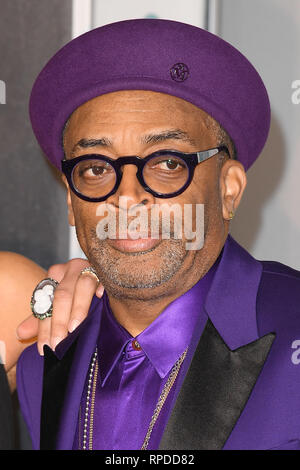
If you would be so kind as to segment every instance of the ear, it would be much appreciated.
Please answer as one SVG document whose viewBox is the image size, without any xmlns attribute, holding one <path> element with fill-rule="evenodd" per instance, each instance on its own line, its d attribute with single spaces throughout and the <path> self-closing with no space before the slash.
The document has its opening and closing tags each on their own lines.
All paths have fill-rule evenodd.
<svg viewBox="0 0 300 470">
<path fill-rule="evenodd" d="M 66 175 L 62 175 L 62 180 L 65 185 L 66 185 L 67 191 L 67 197 L 68 215 L 68 219 L 69 223 L 71 226 L 75 226 L 75 219 L 72 204 L 71 195 L 71 191 L 67 180 L 65 176 Z"/>
<path fill-rule="evenodd" d="M 246 174 L 243 165 L 239 162 L 235 160 L 230 159 L 225 162 L 221 170 L 220 179 L 220 186 L 222 202 L 222 208 L 223 218 L 226 220 L 231 220 L 239 204 L 246 186 L 247 182 Z"/>
</svg>

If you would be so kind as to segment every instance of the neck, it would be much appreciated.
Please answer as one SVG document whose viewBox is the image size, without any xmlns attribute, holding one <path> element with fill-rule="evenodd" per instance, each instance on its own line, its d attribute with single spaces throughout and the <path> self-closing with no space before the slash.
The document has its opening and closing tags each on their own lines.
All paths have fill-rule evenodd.
<svg viewBox="0 0 300 470">
<path fill-rule="evenodd" d="M 155 298 L 148 301 L 129 299 L 123 299 L 115 298 L 109 294 L 108 295 L 111 309 L 117 321 L 121 325 L 134 337 L 135 337 L 148 327 L 163 311 L 172 301 L 176 299 L 179 295 L 155 299 Z"/>
<path fill-rule="evenodd" d="M 197 270 L 193 264 L 184 276 L 182 272 L 174 279 L 156 289 L 151 290 L 151 296 L 149 299 L 149 288 L 143 297 L 141 292 L 138 298 L 134 298 L 124 295 L 124 297 L 115 297 L 112 291 L 107 290 L 110 306 L 117 321 L 134 337 L 135 337 L 148 327 L 165 309 L 170 303 L 192 288 L 207 272 L 211 266 L 210 264 L 201 271 Z"/>
</svg>

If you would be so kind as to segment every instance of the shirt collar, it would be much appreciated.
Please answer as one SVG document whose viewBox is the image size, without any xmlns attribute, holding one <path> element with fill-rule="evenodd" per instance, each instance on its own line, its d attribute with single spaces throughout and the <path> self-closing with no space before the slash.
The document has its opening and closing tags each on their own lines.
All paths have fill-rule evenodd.
<svg viewBox="0 0 300 470">
<path fill-rule="evenodd" d="M 98 339 L 98 351 L 101 362 L 100 374 L 102 387 L 104 385 L 108 377 L 115 366 L 126 345 L 132 338 L 132 337 L 116 320 L 110 308 L 109 301 L 106 292 L 104 292 L 103 299 L 103 308 L 102 315 L 99 338 Z"/>
<path fill-rule="evenodd" d="M 196 325 L 199 320 L 199 315 L 204 316 L 201 320 L 204 326 L 207 320 L 203 307 L 206 296 L 219 262 L 219 258 L 205 276 L 201 279 L 189 290 L 169 304 L 161 314 L 141 333 L 135 338 L 161 378 L 164 378 L 174 365 L 176 361 L 189 345 Z M 125 347 L 133 338 L 115 319 L 109 305 L 108 297 L 104 294 L 103 312 L 98 343 L 99 355 L 101 359 L 100 377 L 103 386 L 119 359 Z M 180 324 L 180 334 L 177 333 Z"/>
</svg>

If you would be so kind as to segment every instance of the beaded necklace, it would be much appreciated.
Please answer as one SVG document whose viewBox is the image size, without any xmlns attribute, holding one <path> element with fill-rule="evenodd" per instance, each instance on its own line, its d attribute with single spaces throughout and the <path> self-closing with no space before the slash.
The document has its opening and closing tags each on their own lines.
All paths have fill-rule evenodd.
<svg viewBox="0 0 300 470">
<path fill-rule="evenodd" d="M 80 435 L 81 425 L 81 406 L 79 413 L 79 449 L 86 450 L 93 450 L 93 434 L 94 414 L 95 404 L 96 388 L 99 368 L 98 363 L 98 351 L 97 347 L 92 358 L 89 372 L 84 417 L 83 436 Z M 186 356 L 188 348 L 187 348 L 178 359 L 172 369 L 160 395 L 154 410 L 141 450 L 147 450 L 150 438 L 155 424 L 159 416 L 165 402 L 175 382 L 182 364 Z"/>
</svg>

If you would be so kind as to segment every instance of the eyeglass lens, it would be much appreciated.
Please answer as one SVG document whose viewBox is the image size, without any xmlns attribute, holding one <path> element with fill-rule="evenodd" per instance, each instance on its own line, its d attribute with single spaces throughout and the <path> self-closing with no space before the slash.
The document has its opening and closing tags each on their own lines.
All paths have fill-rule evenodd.
<svg viewBox="0 0 300 470">
<path fill-rule="evenodd" d="M 160 156 L 155 156 L 147 161 L 143 168 L 143 178 L 147 186 L 155 192 L 162 194 L 171 194 L 181 189 L 187 181 L 189 176 L 189 170 L 187 165 L 184 160 L 179 157 L 172 155 L 162 155 Z M 78 192 L 83 195 L 91 198 L 104 197 L 110 193 L 116 184 L 117 176 L 114 168 L 108 161 L 97 159 L 90 159 L 79 162 L 74 168 L 72 175 L 73 184 Z"/>
</svg>

